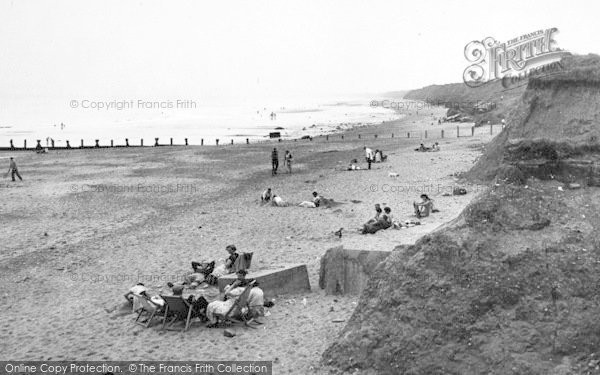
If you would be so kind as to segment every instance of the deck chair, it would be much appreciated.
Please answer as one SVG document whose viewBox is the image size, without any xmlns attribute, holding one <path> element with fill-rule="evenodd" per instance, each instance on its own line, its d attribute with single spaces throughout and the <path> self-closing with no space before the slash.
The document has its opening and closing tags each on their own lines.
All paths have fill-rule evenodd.
<svg viewBox="0 0 600 375">
<path fill-rule="evenodd" d="M 229 309 L 225 315 L 216 314 L 217 318 L 220 320 L 220 324 L 225 325 L 230 325 L 235 323 L 242 324 L 251 328 L 257 328 L 248 324 L 249 322 L 244 316 L 244 314 L 240 314 L 240 319 L 233 317 L 235 311 L 241 312 L 243 307 L 247 306 L 248 302 L 248 298 L 251 290 L 257 281 L 253 281 L 247 285 L 242 293 L 237 297 L 235 297 L 234 305 Z"/>
<path fill-rule="evenodd" d="M 147 328 L 152 324 L 153 318 L 158 317 L 160 312 L 162 311 L 162 307 L 157 305 L 150 301 L 148 297 L 141 295 L 134 294 L 133 298 L 137 300 L 141 307 L 138 310 L 138 315 L 135 321 L 136 324 L 143 326 Z M 139 320 L 143 317 L 146 317 L 146 320 Z"/>
<path fill-rule="evenodd" d="M 185 322 L 185 325 L 182 331 L 187 331 L 190 325 L 191 319 L 202 315 L 194 309 L 192 305 L 187 302 L 182 296 L 161 296 L 165 302 L 165 307 L 163 317 L 163 322 L 162 329 L 175 330 L 172 326 L 179 321 Z M 170 319 L 167 326 L 167 321 Z"/>
<path fill-rule="evenodd" d="M 236 259 L 233 265 L 233 268 L 234 272 L 238 272 L 240 270 L 246 270 L 250 268 L 253 255 L 253 253 L 241 253 Z"/>
</svg>

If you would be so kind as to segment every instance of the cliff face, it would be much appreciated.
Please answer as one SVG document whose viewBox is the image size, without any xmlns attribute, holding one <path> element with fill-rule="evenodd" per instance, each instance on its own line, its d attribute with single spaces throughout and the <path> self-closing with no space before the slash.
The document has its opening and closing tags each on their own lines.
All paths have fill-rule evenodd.
<svg viewBox="0 0 600 375">
<path fill-rule="evenodd" d="M 338 339 L 323 355 L 322 364 L 343 370 L 382 374 L 535 374 L 583 373 L 595 369 L 600 337 L 600 189 L 588 186 L 577 189 L 563 189 L 564 181 L 581 181 L 593 186 L 599 150 L 598 143 L 600 86 L 594 83 L 600 72 L 600 57 L 566 57 L 564 74 L 531 80 L 520 103 L 511 116 L 509 127 L 496 138 L 470 173 L 471 177 L 497 178 L 491 189 L 469 205 L 457 219 L 407 249 L 399 249 L 379 265 L 362 294 L 357 308 Z"/>
<path fill-rule="evenodd" d="M 527 175 L 531 175 L 544 179 L 556 178 L 563 182 L 581 182 L 585 184 L 598 186 L 600 182 L 600 166 L 599 162 L 600 140 L 600 56 L 571 56 L 563 59 L 564 72 L 552 76 L 530 79 L 526 90 L 515 109 L 511 113 L 507 121 L 508 127 L 486 147 L 486 152 L 469 172 L 466 177 L 480 181 L 490 180 L 497 176 L 499 169 L 506 166 L 515 166 Z"/>
</svg>

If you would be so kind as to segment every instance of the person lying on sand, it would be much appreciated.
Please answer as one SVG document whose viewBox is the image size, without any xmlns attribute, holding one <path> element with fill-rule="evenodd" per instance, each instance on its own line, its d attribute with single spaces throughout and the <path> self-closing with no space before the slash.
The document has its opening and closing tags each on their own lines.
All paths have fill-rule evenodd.
<svg viewBox="0 0 600 375">
<path fill-rule="evenodd" d="M 264 294 L 254 279 L 246 279 L 247 271 L 241 270 L 237 272 L 237 279 L 231 284 L 225 287 L 223 301 L 214 301 L 208 304 L 206 308 L 206 315 L 209 321 L 207 327 L 211 328 L 217 326 L 217 319 L 216 315 L 225 315 L 231 308 L 235 302 L 235 298 L 242 294 L 247 285 L 253 282 L 255 283 L 249 294 L 247 306 L 243 306 L 241 311 L 234 311 L 232 316 L 240 316 L 244 314 L 247 320 L 257 318 L 255 317 L 264 316 Z"/>
<path fill-rule="evenodd" d="M 272 197 L 272 193 L 271 188 L 266 188 L 268 189 L 264 191 L 261 196 L 261 201 L 264 203 L 268 203 L 271 199 Z"/>
<path fill-rule="evenodd" d="M 273 195 L 271 202 L 272 207 L 273 206 L 280 207 L 286 207 L 290 204 L 289 203 L 284 201 L 281 197 L 277 195 Z"/>
<path fill-rule="evenodd" d="M 352 170 L 360 170 L 360 167 L 355 165 L 354 163 L 350 163 L 347 169 L 347 170 L 351 171 Z"/>
<path fill-rule="evenodd" d="M 322 197 L 318 195 L 318 194 L 315 190 L 312 194 L 313 196 L 313 200 L 311 201 L 304 201 L 298 205 L 301 207 L 312 208 L 316 208 L 320 206 L 321 201 Z"/>
<path fill-rule="evenodd" d="M 433 209 L 433 202 L 426 194 L 422 194 L 419 201 L 413 203 L 414 211 L 417 218 L 427 217 Z"/>
</svg>

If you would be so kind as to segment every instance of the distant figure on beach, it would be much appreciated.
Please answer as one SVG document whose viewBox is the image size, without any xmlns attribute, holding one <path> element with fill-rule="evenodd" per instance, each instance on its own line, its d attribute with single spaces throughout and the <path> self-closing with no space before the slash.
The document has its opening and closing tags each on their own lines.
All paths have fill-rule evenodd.
<svg viewBox="0 0 600 375">
<path fill-rule="evenodd" d="M 385 207 L 385 213 L 381 214 L 381 209 L 382 208 L 378 207 L 378 215 L 376 220 L 370 219 L 363 227 L 360 234 L 373 234 L 382 229 L 389 229 L 392 225 L 391 209 L 389 207 Z"/>
<path fill-rule="evenodd" d="M 284 159 L 285 166 L 287 167 L 288 173 L 292 173 L 292 153 L 286 150 L 285 156 Z"/>
<path fill-rule="evenodd" d="M 433 209 L 433 202 L 426 194 L 422 194 L 420 197 L 420 201 L 416 202 L 413 203 L 414 210 L 417 217 L 418 218 L 427 217 Z"/>
<path fill-rule="evenodd" d="M 304 201 L 298 205 L 301 207 L 312 208 L 316 208 L 320 206 L 321 201 L 322 197 L 318 195 L 318 193 L 316 191 L 312 193 L 313 197 L 313 200 L 311 201 Z"/>
<path fill-rule="evenodd" d="M 271 202 L 272 207 L 273 206 L 280 207 L 286 207 L 290 204 L 286 202 L 278 195 L 273 195 Z"/>
<path fill-rule="evenodd" d="M 368 169 L 371 169 L 371 164 L 373 161 L 374 157 L 372 149 L 368 148 L 369 147 L 364 146 L 365 153 L 365 157 L 368 164 Z"/>
<path fill-rule="evenodd" d="M 370 224 L 374 223 L 378 221 L 382 211 L 380 204 L 375 204 L 375 210 L 376 212 L 374 217 L 368 220 L 366 224 Z"/>
<path fill-rule="evenodd" d="M 268 189 L 264 191 L 261 196 L 261 201 L 264 203 L 270 202 L 272 197 L 272 193 L 271 188 L 266 188 Z"/>
<path fill-rule="evenodd" d="M 18 169 L 13 157 L 10 157 L 9 163 L 9 167 L 8 171 L 6 175 L 11 174 L 12 179 L 13 183 L 15 180 L 16 182 L 15 175 L 22 181 L 22 178 L 18 171 Z"/>
<path fill-rule="evenodd" d="M 278 153 L 276 148 L 274 148 L 271 154 L 272 164 L 272 175 L 276 175 L 277 174 L 278 164 Z"/>
<path fill-rule="evenodd" d="M 432 146 L 430 150 L 431 151 L 440 151 L 439 143 L 437 142 L 435 142 Z"/>
</svg>

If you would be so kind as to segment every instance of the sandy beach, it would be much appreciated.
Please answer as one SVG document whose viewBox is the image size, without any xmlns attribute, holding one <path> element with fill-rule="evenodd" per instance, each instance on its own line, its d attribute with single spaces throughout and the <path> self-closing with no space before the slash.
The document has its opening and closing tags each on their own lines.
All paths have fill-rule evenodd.
<svg viewBox="0 0 600 375">
<path fill-rule="evenodd" d="M 8 177 L 0 181 L 0 219 L 3 235 L 0 256 L 0 300 L 5 307 L 0 337 L 0 350 L 3 359 L 51 360 L 273 360 L 274 373 L 318 373 L 321 353 L 334 339 L 345 323 L 332 322 L 350 318 L 359 296 L 326 296 L 318 287 L 319 260 L 328 248 L 341 245 L 350 249 L 393 250 L 396 245 L 413 243 L 420 237 L 453 219 L 481 191 L 478 186 L 462 185 L 469 193 L 463 196 L 442 196 L 457 185 L 456 174 L 469 169 L 492 137 L 488 128 L 477 129 L 474 137 L 457 137 L 451 133 L 457 124 L 431 125 L 432 114 L 410 114 L 402 120 L 351 130 L 339 135 L 304 140 L 216 147 L 170 147 L 55 151 L 44 155 L 26 152 L 0 153 L 0 159 L 7 169 L 9 156 L 15 157 L 24 181 L 12 183 Z M 190 261 L 223 258 L 228 244 L 235 244 L 240 252 L 254 252 L 252 270 L 274 268 L 286 263 L 306 263 L 312 289 L 311 293 L 277 296 L 264 325 L 256 330 L 238 328 L 236 338 L 223 337 L 223 329 L 209 329 L 196 321 L 187 333 L 161 332 L 157 326 L 146 329 L 134 324 L 135 315 L 123 307 L 123 294 L 139 280 L 159 290 L 191 270 Z M 360 235 L 356 229 L 372 216 L 374 203 L 385 203 L 400 221 L 412 217 L 412 203 L 423 192 L 431 196 L 440 212 L 422 220 L 422 225 L 406 229 L 381 231 L 373 235 Z M 278 208 L 260 205 L 260 193 L 268 187 L 292 204 L 310 199 L 313 190 L 340 203 L 337 207 L 312 209 L 297 207 Z M 371 170 L 345 171 L 350 160 L 356 158 L 365 169 L 363 145 L 384 150 L 389 161 L 373 164 Z M 271 177 L 270 150 L 277 146 L 281 158 L 287 149 L 294 155 L 293 174 L 286 174 L 280 163 L 280 174 Z M 414 152 L 422 140 L 406 133 L 428 131 L 430 136 L 424 143 L 440 142 L 441 152 L 431 153 Z M 345 229 L 341 240 L 332 234 L 341 227 Z M 446 138 L 439 139 L 440 128 L 447 129 Z M 435 109 L 432 116 L 442 116 L 444 109 Z M 389 177 L 389 172 L 399 173 L 399 178 Z"/>
</svg>

